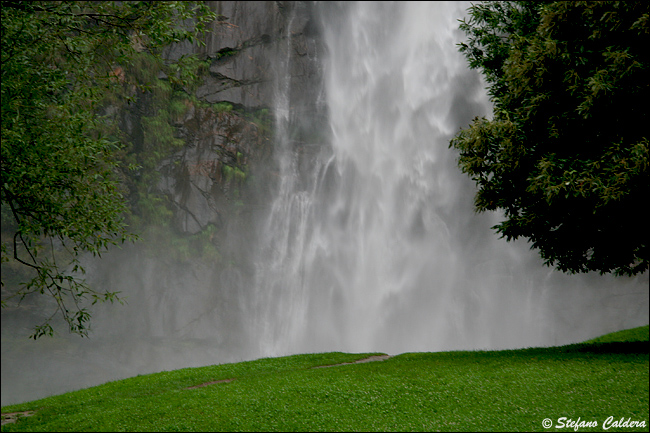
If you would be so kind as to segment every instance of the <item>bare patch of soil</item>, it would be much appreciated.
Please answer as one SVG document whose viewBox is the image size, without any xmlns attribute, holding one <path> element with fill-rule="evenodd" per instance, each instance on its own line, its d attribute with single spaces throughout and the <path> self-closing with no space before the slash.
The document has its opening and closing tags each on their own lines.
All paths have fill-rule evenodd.
<svg viewBox="0 0 650 433">
<path fill-rule="evenodd" d="M 2 416 L 1 425 L 4 425 L 10 423 L 14 423 L 16 422 L 18 418 L 23 417 L 31 416 L 35 414 L 35 412 L 33 411 L 24 411 L 22 412 L 2 413 L 1 416 Z"/>
<path fill-rule="evenodd" d="M 194 389 L 211 385 L 221 383 L 226 383 L 231 382 L 235 380 L 235 378 L 231 378 L 229 379 L 225 379 L 208 382 L 201 384 L 185 388 L 186 389 Z"/>
</svg>

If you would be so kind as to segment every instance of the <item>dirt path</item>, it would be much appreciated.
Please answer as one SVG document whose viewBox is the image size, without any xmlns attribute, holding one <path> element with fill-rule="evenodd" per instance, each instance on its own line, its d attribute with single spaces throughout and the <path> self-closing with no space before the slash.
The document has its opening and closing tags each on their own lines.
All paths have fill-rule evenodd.
<svg viewBox="0 0 650 433">
<path fill-rule="evenodd" d="M 381 361 L 382 361 L 387 359 L 391 357 L 388 355 L 377 355 L 373 356 L 370 356 L 370 357 L 355 361 L 351 362 L 337 364 L 331 365 L 327 365 L 312 367 L 313 368 L 326 368 L 353 364 L 370 362 Z"/>
<path fill-rule="evenodd" d="M 366 358 L 351 362 L 337 364 L 317 366 L 311 368 L 327 368 L 362 363 L 381 361 L 388 359 L 390 355 L 374 355 Z M 24 411 L 24 412 L 2 413 L 2 425 L 10 423 L 15 423 L 19 417 L 34 415 L 34 411 Z M 231 382 L 235 380 L 235 378 L 231 378 L 229 379 L 225 379 L 208 382 L 201 384 L 185 388 L 186 389 L 194 389 L 215 384 Z"/>
<path fill-rule="evenodd" d="M 375 355 L 366 358 L 351 362 L 337 364 L 317 366 L 311 368 L 313 369 L 320 368 L 327 368 L 354 364 L 381 361 L 388 359 L 391 355 Z M 228 378 L 230 379 L 225 379 L 208 382 L 201 384 L 185 388 L 186 389 L 194 389 L 211 385 L 221 383 L 233 382 L 237 378 Z"/>
</svg>

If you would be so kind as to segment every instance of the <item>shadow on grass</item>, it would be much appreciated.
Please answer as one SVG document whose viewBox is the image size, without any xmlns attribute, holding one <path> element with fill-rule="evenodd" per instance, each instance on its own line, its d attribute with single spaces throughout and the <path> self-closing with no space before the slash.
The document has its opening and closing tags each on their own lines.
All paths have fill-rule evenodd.
<svg viewBox="0 0 650 433">
<path fill-rule="evenodd" d="M 601 354 L 607 353 L 614 354 L 646 354 L 650 353 L 650 342 L 646 341 L 635 341 L 633 342 L 618 342 L 596 343 L 592 343 L 588 344 L 584 343 L 566 346 L 559 348 L 566 352 L 594 353 Z"/>
</svg>

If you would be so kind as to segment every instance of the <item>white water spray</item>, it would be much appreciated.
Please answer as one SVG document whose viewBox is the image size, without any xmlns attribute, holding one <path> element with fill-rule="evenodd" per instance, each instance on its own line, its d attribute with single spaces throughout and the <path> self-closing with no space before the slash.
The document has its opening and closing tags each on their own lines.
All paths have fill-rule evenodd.
<svg viewBox="0 0 650 433">
<path fill-rule="evenodd" d="M 2 316 L 2 405 L 18 403 L 138 374 L 294 353 L 336 351 L 378 351 L 390 353 L 460 349 L 487 349 L 565 344 L 648 323 L 648 274 L 629 279 L 588 275 L 567 276 L 545 268 L 524 241 L 505 243 L 490 230 L 500 215 L 473 213 L 474 184 L 456 168 L 456 154 L 447 147 L 450 138 L 476 115 L 489 115 L 490 107 L 478 73 L 469 71 L 455 44 L 464 38 L 456 19 L 463 17 L 469 2 L 319 2 L 317 6 L 327 57 L 315 60 L 323 63 L 323 101 L 329 112 L 328 130 L 314 136 L 330 135 L 330 141 L 304 139 L 307 124 L 322 125 L 302 112 L 314 92 L 301 93 L 312 78 L 303 76 L 300 87 L 291 79 L 305 71 L 292 69 L 292 57 L 317 50 L 292 50 L 292 29 L 304 29 L 305 15 L 289 16 L 285 37 L 277 46 L 276 76 L 276 152 L 279 184 L 257 240 L 254 284 L 249 284 L 247 237 L 234 228 L 228 237 L 237 241 L 222 248 L 241 248 L 242 262 L 214 267 L 202 262 L 170 262 L 162 250 L 159 257 L 151 257 L 136 246 L 108 254 L 86 267 L 94 285 L 124 292 L 129 302 L 124 306 L 102 305 L 93 313 L 94 332 L 90 340 L 64 336 L 32 342 L 25 339 L 39 311 Z"/>
<path fill-rule="evenodd" d="M 639 281 L 562 275 L 542 266 L 540 258 L 523 242 L 510 244 L 498 239 L 489 228 L 497 222 L 498 214 L 475 215 L 472 210 L 473 185 L 456 167 L 456 153 L 448 148 L 450 138 L 475 115 L 489 115 L 490 105 L 478 73 L 469 70 L 456 45 L 462 38 L 457 19 L 464 16 L 467 2 L 326 2 L 320 5 L 328 55 L 325 61 L 325 87 L 331 127 L 331 148 L 324 148 L 312 166 L 309 181 L 301 183 L 287 132 L 288 116 L 278 116 L 281 187 L 265 227 L 258 267 L 251 333 L 263 355 L 329 350 L 399 352 L 483 348 L 500 348 L 557 344 L 581 338 L 581 333 L 604 313 L 609 295 L 597 287 L 606 287 L 614 297 L 612 286 L 638 286 Z M 597 313 L 575 307 L 557 308 L 559 298 L 578 294 L 602 303 Z M 286 97 L 279 94 L 278 105 L 287 104 Z"/>
</svg>

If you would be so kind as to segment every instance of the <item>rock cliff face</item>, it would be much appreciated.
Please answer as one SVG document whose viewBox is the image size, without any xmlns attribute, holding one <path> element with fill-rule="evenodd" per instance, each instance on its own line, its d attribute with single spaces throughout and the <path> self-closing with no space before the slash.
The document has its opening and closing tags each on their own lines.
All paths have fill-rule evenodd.
<svg viewBox="0 0 650 433">
<path fill-rule="evenodd" d="M 243 213 L 260 209 L 274 186 L 273 129 L 277 97 L 290 98 L 293 119 L 314 118 L 316 111 L 314 93 L 320 90 L 317 30 L 311 17 L 311 5 L 305 2 L 241 1 L 209 1 L 210 8 L 218 14 L 204 40 L 205 45 L 185 43 L 170 48 L 166 56 L 173 59 L 189 54 L 198 54 L 200 58 L 209 60 L 209 67 L 194 95 L 202 104 L 190 104 L 182 121 L 177 123 L 177 136 L 185 141 L 185 146 L 163 162 L 159 172 L 163 175 L 157 188 L 171 199 L 175 228 L 186 234 L 195 234 L 212 224 L 219 230 L 229 230 L 233 217 L 240 219 Z M 298 142 L 303 140 L 298 120 L 293 127 Z"/>
<path fill-rule="evenodd" d="M 142 172 L 124 174 L 134 208 L 142 205 L 141 195 L 151 195 L 168 207 L 162 217 L 172 227 L 145 233 L 143 241 L 110 250 L 99 259 L 89 255 L 82 258 L 88 284 L 98 290 L 119 291 L 126 305 L 96 304 L 92 309 L 92 337 L 89 341 L 62 333 L 54 354 L 51 345 L 32 346 L 27 357 L 22 349 L 30 328 L 52 312 L 37 303 L 11 316 L 19 328 L 5 326 L 7 315 L 3 314 L 3 334 L 17 340 L 3 342 L 3 372 L 13 370 L 5 362 L 30 371 L 29 383 L 20 382 L 23 378 L 3 376 L 3 399 L 7 388 L 14 391 L 12 403 L 135 375 L 163 370 L 241 360 L 258 353 L 245 338 L 246 323 L 250 315 L 245 300 L 255 296 L 251 289 L 255 271 L 251 251 L 255 251 L 256 221 L 266 213 L 279 179 L 275 134 L 277 106 L 291 113 L 281 113 L 283 128 L 290 136 L 290 143 L 308 163 L 312 141 L 311 128 L 325 117 L 316 102 L 320 90 L 319 39 L 309 2 L 239 1 L 207 2 L 219 16 L 205 37 L 205 46 L 188 43 L 170 47 L 166 54 L 170 59 L 193 53 L 208 61 L 198 87 L 161 108 L 160 101 L 173 96 L 169 87 L 158 94 L 137 94 L 137 103 L 126 106 L 123 100 L 110 102 L 105 114 L 119 119 L 120 133 L 130 150 L 127 161 L 144 167 L 138 158 L 157 152 L 154 166 L 145 168 L 158 174 L 151 183 Z M 140 66 L 138 73 L 157 75 L 153 68 Z M 162 137 L 173 145 L 156 143 Z M 57 330 L 64 331 L 66 325 L 58 323 Z"/>
<path fill-rule="evenodd" d="M 174 136 L 184 144 L 163 157 L 157 166 L 158 178 L 147 190 L 164 196 L 171 211 L 170 221 L 174 239 L 167 239 L 168 231 L 148 233 L 143 242 L 103 255 L 101 260 L 88 259 L 85 264 L 90 284 L 99 289 L 121 290 L 129 305 L 103 309 L 93 316 L 94 326 L 104 338 L 130 336 L 143 345 L 145 337 L 196 339 L 211 339 L 211 349 L 228 347 L 229 356 L 245 356 L 243 330 L 247 317 L 245 300 L 250 298 L 255 272 L 254 256 L 260 218 L 266 216 L 280 179 L 278 153 L 288 151 L 300 158 L 298 167 L 307 167 L 319 136 L 312 133 L 325 118 L 325 113 L 318 103 L 321 84 L 319 37 L 309 2 L 273 2 L 225 1 L 208 3 L 219 16 L 204 39 L 205 45 L 184 43 L 171 47 L 165 56 L 177 59 L 184 55 L 197 54 L 210 62 L 193 94 L 183 99 L 183 114 L 173 118 Z M 123 116 L 122 127 L 131 138 L 134 148 L 147 152 L 146 145 L 138 144 L 141 117 L 154 116 L 156 110 L 142 100 L 138 109 L 132 109 Z M 276 131 L 281 126 L 285 136 L 281 147 L 278 143 Z M 212 252 L 205 254 L 206 241 Z"/>
</svg>

